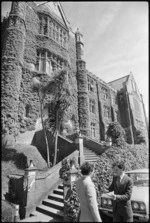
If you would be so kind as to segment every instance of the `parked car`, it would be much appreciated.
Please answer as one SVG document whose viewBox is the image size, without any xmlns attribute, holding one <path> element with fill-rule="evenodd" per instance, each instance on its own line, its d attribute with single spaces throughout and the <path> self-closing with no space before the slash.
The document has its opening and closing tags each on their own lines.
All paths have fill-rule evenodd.
<svg viewBox="0 0 150 223">
<path fill-rule="evenodd" d="M 149 219 L 149 170 L 147 169 L 137 169 L 135 170 L 127 171 L 126 174 L 133 179 L 133 190 L 131 198 L 131 202 L 133 211 L 133 220 L 137 222 L 137 221 L 141 222 L 142 221 L 148 221 Z M 113 202 L 110 196 L 113 192 L 109 192 L 111 193 L 104 194 L 102 195 L 101 200 L 100 210 L 105 214 L 110 217 L 112 217 L 113 213 L 112 212 L 112 202 Z"/>
</svg>

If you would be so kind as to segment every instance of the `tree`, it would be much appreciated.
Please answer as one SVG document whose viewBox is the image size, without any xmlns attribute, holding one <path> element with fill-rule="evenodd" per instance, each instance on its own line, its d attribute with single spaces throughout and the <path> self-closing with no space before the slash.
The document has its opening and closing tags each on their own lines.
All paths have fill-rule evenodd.
<svg viewBox="0 0 150 223">
<path fill-rule="evenodd" d="M 117 122 L 111 122 L 109 125 L 106 133 L 108 137 L 110 137 L 112 140 L 112 144 L 114 145 L 121 146 L 125 144 L 125 132 L 121 125 Z"/>
<path fill-rule="evenodd" d="M 53 166 L 56 164 L 57 160 L 57 151 L 58 137 L 60 129 L 61 122 L 66 112 L 68 107 L 71 105 L 72 101 L 71 93 L 69 84 L 68 79 L 68 71 L 64 69 L 56 73 L 54 78 L 53 81 L 54 81 L 53 84 L 54 90 L 53 88 L 52 95 L 53 97 L 49 106 L 49 118 L 47 121 L 47 125 L 52 135 L 55 140 L 54 158 L 53 162 Z M 49 83 L 47 87 L 46 85 L 45 91 L 47 91 L 49 88 Z"/>
<path fill-rule="evenodd" d="M 44 124 L 43 115 L 43 111 L 45 99 L 46 93 L 45 95 L 45 91 L 43 91 L 44 87 L 40 81 L 35 77 L 32 80 L 32 87 L 33 91 L 37 92 L 38 98 L 39 98 L 40 106 L 40 114 L 41 118 L 42 126 L 44 133 L 45 140 L 46 144 L 47 154 L 47 163 L 49 169 L 50 166 L 50 161 L 49 152 L 49 148 L 47 134 L 47 130 Z"/>
<path fill-rule="evenodd" d="M 53 167 L 56 163 L 57 159 L 57 152 L 58 136 L 60 128 L 61 121 L 68 107 L 70 106 L 71 102 L 71 92 L 69 87 L 68 76 L 68 71 L 65 69 L 59 71 L 54 73 L 51 77 L 48 83 L 44 85 L 36 78 L 33 78 L 33 84 L 32 86 L 33 90 L 37 92 L 39 98 L 40 106 L 40 110 L 42 126 L 43 129 L 46 142 L 47 152 L 47 161 L 49 164 L 49 149 L 47 135 L 47 131 L 49 130 L 52 136 L 55 140 L 54 158 L 53 163 Z M 49 117 L 45 122 L 43 119 L 43 109 L 45 102 L 46 95 L 51 95 L 51 101 L 49 104 Z"/>
</svg>

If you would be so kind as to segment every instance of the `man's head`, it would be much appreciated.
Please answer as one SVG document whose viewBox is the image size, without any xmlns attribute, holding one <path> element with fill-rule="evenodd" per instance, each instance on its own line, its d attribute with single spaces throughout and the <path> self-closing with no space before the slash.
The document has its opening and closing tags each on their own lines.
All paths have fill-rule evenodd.
<svg viewBox="0 0 150 223">
<path fill-rule="evenodd" d="M 88 162 L 84 162 L 80 168 L 81 170 L 82 175 L 91 175 L 93 172 L 94 168 L 93 164 L 92 164 Z"/>
<path fill-rule="evenodd" d="M 115 176 L 119 176 L 124 172 L 125 168 L 125 163 L 122 161 L 118 161 L 114 163 L 113 166 L 113 173 Z"/>
</svg>

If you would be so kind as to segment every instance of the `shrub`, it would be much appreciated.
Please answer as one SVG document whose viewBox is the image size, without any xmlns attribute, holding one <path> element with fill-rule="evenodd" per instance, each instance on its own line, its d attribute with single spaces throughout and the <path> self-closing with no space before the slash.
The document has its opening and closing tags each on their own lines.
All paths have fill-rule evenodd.
<svg viewBox="0 0 150 223">
<path fill-rule="evenodd" d="M 134 146 L 127 144 L 129 145 L 122 147 L 124 148 L 117 147 L 113 147 L 107 150 L 102 154 L 97 162 L 96 161 L 95 168 L 95 172 L 93 178 L 93 180 L 95 184 L 98 196 L 98 202 L 100 205 L 100 196 L 101 194 L 103 189 L 111 183 L 112 179 L 112 164 L 117 161 L 119 160 L 123 160 L 125 162 L 126 166 L 126 167 L 125 171 L 134 169 L 147 168 L 148 168 L 148 151 L 147 147 L 143 144 L 144 145 L 132 145 Z"/>
<path fill-rule="evenodd" d="M 135 130 L 134 133 L 134 143 L 137 144 L 146 143 L 145 137 L 142 131 L 138 130 Z"/>
<path fill-rule="evenodd" d="M 1 220 L 3 222 L 14 222 L 15 214 L 15 210 L 13 208 L 11 204 L 6 201 L 3 201 L 3 199 L 1 205 L 2 203 L 2 210 L 1 215 L 2 213 Z"/>
<path fill-rule="evenodd" d="M 121 125 L 117 122 L 113 122 L 109 124 L 108 128 L 106 133 L 108 137 L 110 137 L 112 140 L 112 144 L 117 146 L 121 146 L 125 144 L 125 132 Z"/>
</svg>

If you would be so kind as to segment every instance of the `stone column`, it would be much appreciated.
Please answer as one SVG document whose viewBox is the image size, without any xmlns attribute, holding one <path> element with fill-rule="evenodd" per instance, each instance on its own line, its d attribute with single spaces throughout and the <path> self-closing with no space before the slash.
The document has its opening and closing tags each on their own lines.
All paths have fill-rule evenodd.
<svg viewBox="0 0 150 223">
<path fill-rule="evenodd" d="M 82 138 L 81 133 L 79 133 L 79 134 L 75 140 L 75 144 L 77 145 L 77 148 L 79 152 L 79 165 L 81 166 L 85 160 L 83 149 L 84 149 L 83 144 L 83 136 Z"/>
<path fill-rule="evenodd" d="M 35 198 L 35 185 L 36 173 L 37 169 L 33 164 L 32 160 L 30 160 L 30 164 L 28 168 L 26 169 L 25 170 L 24 180 L 24 184 L 26 188 L 25 187 L 26 191 L 26 203 L 24 208 L 25 214 L 24 218 L 25 218 L 29 217 L 30 213 L 34 210 L 35 206 L 34 202 Z"/>
<path fill-rule="evenodd" d="M 73 164 L 68 172 L 68 179 L 66 182 L 65 180 L 63 181 L 64 191 L 64 217 L 63 221 L 66 222 L 70 222 L 70 220 L 67 214 L 68 212 L 67 213 L 68 208 L 68 204 L 72 191 L 74 183 L 77 179 L 78 173 L 78 171 L 74 165 L 75 164 Z"/>
</svg>

